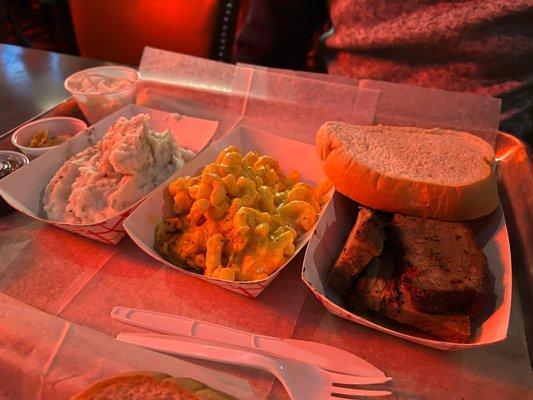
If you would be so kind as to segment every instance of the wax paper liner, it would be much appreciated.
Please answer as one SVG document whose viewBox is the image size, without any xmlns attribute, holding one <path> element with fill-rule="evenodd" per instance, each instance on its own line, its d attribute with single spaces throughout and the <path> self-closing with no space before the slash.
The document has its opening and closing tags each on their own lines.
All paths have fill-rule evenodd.
<svg viewBox="0 0 533 400">
<path fill-rule="evenodd" d="M 150 48 L 145 48 L 140 67 L 143 81 L 140 86 L 137 103 L 171 111 L 183 112 L 204 118 L 214 118 L 221 122 L 217 138 L 227 133 L 240 122 L 248 126 L 252 126 L 273 134 L 309 143 L 313 142 L 316 129 L 323 123 L 332 119 L 359 124 L 372 124 L 379 94 L 377 90 L 357 88 L 357 81 L 347 78 L 335 77 L 333 84 L 327 75 L 314 73 L 298 73 L 293 71 L 268 69 L 241 64 L 236 66 Z"/>
<path fill-rule="evenodd" d="M 34 399 L 67 399 L 93 382 L 127 371 L 157 371 L 180 377 L 187 377 L 201 381 L 207 385 L 242 399 L 254 398 L 249 384 L 246 380 L 215 371 L 172 357 L 116 341 L 109 336 L 36 310 L 27 306 L 20 306 L 13 302 L 7 302 L 4 295 L 0 301 L 0 329 L 2 333 L 0 343 L 0 397 L 5 398 Z"/>
<path fill-rule="evenodd" d="M 145 47 L 140 64 L 139 69 L 143 80 L 154 81 L 193 89 L 207 93 L 237 93 L 240 86 L 245 94 L 246 88 L 241 86 L 241 79 L 236 73 L 236 69 L 235 65 L 215 61 L 197 57 L 149 47 Z"/>
<path fill-rule="evenodd" d="M 466 131 L 481 137 L 494 147 L 499 121 L 501 100 L 493 97 L 439 90 L 394 83 L 370 80 L 362 80 L 359 87 L 381 91 L 380 97 L 375 112 L 375 123 L 385 125 L 408 126 L 415 126 L 425 128 L 432 128 L 436 127 Z"/>
<path fill-rule="evenodd" d="M 249 297 L 256 297 L 269 285 L 290 261 L 304 246 L 310 238 L 312 230 L 298 239 L 294 255 L 286 261 L 284 265 L 266 279 L 251 281 L 234 282 L 204 276 L 180 268 L 163 259 L 156 250 L 154 244 L 154 233 L 156 224 L 166 218 L 172 215 L 172 208 L 173 200 L 168 193 L 167 187 L 177 176 L 194 175 L 206 165 L 215 161 L 220 151 L 231 145 L 238 147 L 244 154 L 252 150 L 268 155 L 279 161 L 282 172 L 286 173 L 296 170 L 300 172 L 300 179 L 305 182 L 316 185 L 325 178 L 313 146 L 308 145 L 247 128 L 243 126 L 239 126 L 232 132 L 210 146 L 195 159 L 175 174 L 148 196 L 141 204 L 124 222 L 124 226 L 128 234 L 141 249 L 158 261 L 183 273 L 194 276 L 221 287 Z"/>
<path fill-rule="evenodd" d="M 233 65 L 152 48 L 146 47 L 143 53 L 139 69 L 142 76 L 137 95 L 137 104 L 156 108 L 167 111 L 180 113 L 206 119 L 211 119 L 219 121 L 219 128 L 216 135 L 217 138 L 229 132 L 238 122 L 242 117 L 251 78 L 252 70 L 248 68 L 237 68 Z"/>
<path fill-rule="evenodd" d="M 428 128 L 437 127 L 469 131 L 483 138 L 494 146 L 499 120 L 500 100 L 492 97 L 446 91 L 372 80 L 357 80 L 341 76 L 286 70 L 243 64 L 231 65 L 146 47 L 140 66 L 143 79 L 161 82 L 157 90 L 150 84 L 141 89 L 138 100 L 141 104 L 157 104 L 160 100 L 168 110 L 185 109 L 191 115 L 205 115 L 207 109 L 210 116 L 217 115 L 224 121 L 232 121 L 224 125 L 226 134 L 240 120 L 247 125 L 275 134 L 310 143 L 314 140 L 315 129 L 324 122 L 332 120 L 358 124 L 408 125 Z M 165 93 L 161 86 L 167 86 Z"/>
<path fill-rule="evenodd" d="M 495 308 L 487 311 L 486 319 L 473 333 L 471 341 L 467 343 L 457 343 L 435 340 L 419 336 L 395 326 L 381 324 L 366 317 L 348 311 L 341 297 L 327 281 L 327 276 L 338 255 L 342 248 L 355 219 L 356 208 L 353 202 L 339 193 L 335 193 L 316 229 L 307 247 L 302 270 L 302 279 L 321 303 L 332 313 L 346 319 L 395 336 L 423 345 L 443 350 L 455 350 L 476 347 L 495 343 L 506 339 L 510 316 L 512 285 L 511 257 L 507 229 L 501 206 L 490 215 L 472 223 L 479 244 L 488 260 L 489 268 L 494 277 Z"/>
<path fill-rule="evenodd" d="M 229 132 L 242 118 L 242 111 L 245 101 L 245 97 L 223 93 L 208 93 L 190 88 L 160 83 L 153 81 L 142 81 L 139 86 L 137 97 L 137 104 L 158 109 L 163 111 L 174 112 L 199 118 L 218 121 L 219 125 L 214 137 L 218 138 Z"/>
<path fill-rule="evenodd" d="M 44 189 L 51 178 L 64 162 L 73 155 L 92 145 L 103 137 L 110 126 L 121 116 L 130 118 L 142 112 L 150 115 L 153 128 L 160 131 L 170 127 L 178 144 L 197 153 L 201 151 L 211 140 L 217 128 L 217 122 L 192 118 L 134 105 L 128 105 L 97 123 L 56 148 L 51 150 L 29 164 L 11 174 L 0 182 L 0 193 L 11 206 L 33 218 L 37 219 L 63 229 L 112 245 L 117 244 L 125 234 L 122 224 L 126 216 L 143 200 L 140 199 L 119 214 L 98 223 L 84 224 L 72 224 L 53 221 L 48 220 L 42 216 L 41 203 L 41 196 Z"/>
<path fill-rule="evenodd" d="M 288 76 L 319 80 L 331 83 L 341 84 L 345 84 L 353 86 L 359 86 L 359 80 L 348 77 L 339 75 L 330 75 L 323 73 L 314 72 L 306 71 L 299 71 L 286 69 L 274 68 L 244 63 L 236 63 L 237 67 L 241 67 L 248 68 L 274 74 L 279 74 Z"/>
<path fill-rule="evenodd" d="M 331 120 L 363 125 L 372 125 L 374 121 L 374 113 L 379 97 L 379 91 L 370 89 L 361 89 L 354 85 L 327 82 L 323 80 L 304 78 L 297 75 L 280 74 L 259 70 L 254 70 L 250 85 L 250 89 L 243 115 L 242 123 L 251 126 L 258 127 L 268 132 L 303 142 L 313 144 L 317 129 L 324 123 Z"/>
<path fill-rule="evenodd" d="M 149 106 L 168 111 L 182 113 L 201 118 L 214 119 L 220 122 L 217 138 L 230 131 L 241 118 L 247 95 L 252 72 L 250 68 L 238 68 L 233 65 L 182 54 L 146 47 L 143 53 L 139 69 L 142 75 L 142 80 L 138 91 L 137 104 Z"/>
</svg>

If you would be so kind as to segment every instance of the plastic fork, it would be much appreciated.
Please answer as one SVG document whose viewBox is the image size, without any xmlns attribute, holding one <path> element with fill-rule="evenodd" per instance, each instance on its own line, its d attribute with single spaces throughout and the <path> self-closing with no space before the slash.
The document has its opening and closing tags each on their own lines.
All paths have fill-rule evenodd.
<svg viewBox="0 0 533 400">
<path fill-rule="evenodd" d="M 261 369 L 273 374 L 281 382 L 292 399 L 297 400 L 315 400 L 350 398 L 354 396 L 375 397 L 391 395 L 391 391 L 354 388 L 355 385 L 370 385 L 388 382 L 392 378 L 384 377 L 359 377 L 327 371 L 312 365 L 293 360 L 283 360 L 244 350 L 239 348 L 229 347 L 173 336 L 161 334 L 132 334 L 124 333 L 117 336 L 117 340 L 171 354 Z"/>
</svg>

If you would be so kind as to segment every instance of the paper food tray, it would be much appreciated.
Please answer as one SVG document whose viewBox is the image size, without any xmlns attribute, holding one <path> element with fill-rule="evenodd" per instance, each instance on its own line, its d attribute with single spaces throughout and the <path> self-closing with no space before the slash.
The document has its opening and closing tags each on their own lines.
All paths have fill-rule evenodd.
<svg viewBox="0 0 533 400">
<path fill-rule="evenodd" d="M 512 286 L 511 258 L 507 228 L 501 207 L 488 216 L 476 221 L 473 225 L 477 240 L 488 260 L 489 268 L 494 277 L 495 304 L 493 310 L 484 321 L 474 332 L 468 343 L 456 343 L 429 339 L 425 337 L 415 336 L 406 330 L 402 332 L 400 325 L 384 326 L 363 316 L 355 314 L 344 308 L 341 296 L 327 283 L 327 275 L 342 248 L 355 219 L 356 204 L 339 193 L 335 193 L 318 224 L 306 250 L 302 272 L 302 279 L 322 304 L 333 314 L 365 326 L 426 346 L 442 350 L 453 350 L 471 348 L 496 343 L 506 338 L 510 315 Z"/>
<path fill-rule="evenodd" d="M 140 202 L 142 198 L 119 214 L 100 222 L 88 224 L 76 224 L 57 222 L 46 219 L 42 213 L 41 201 L 43 190 L 52 177 L 68 158 L 92 145 L 103 137 L 110 126 L 121 116 L 130 118 L 140 113 L 150 114 L 152 127 L 159 132 L 170 127 L 178 144 L 183 147 L 198 153 L 210 142 L 218 126 L 218 122 L 188 117 L 130 104 L 107 117 L 55 148 L 36 159 L 26 166 L 12 173 L 0 181 L 0 193 L 11 206 L 21 212 L 31 217 L 69 231 L 109 244 L 117 244 L 125 234 L 122 223 L 126 217 Z"/>
<path fill-rule="evenodd" d="M 206 165 L 215 161 L 220 151 L 231 145 L 238 147 L 244 153 L 253 150 L 273 157 L 279 161 L 282 172 L 286 173 L 296 170 L 300 172 L 300 179 L 305 182 L 316 185 L 325 179 L 323 172 L 313 146 L 239 126 L 232 132 L 210 146 L 198 156 L 156 189 L 134 210 L 124 222 L 124 227 L 127 233 L 141 249 L 158 261 L 181 272 L 249 297 L 256 297 L 268 286 L 290 261 L 304 246 L 312 235 L 312 230 L 297 240 L 295 254 L 280 268 L 266 279 L 252 281 L 228 281 L 204 276 L 178 267 L 165 260 L 159 255 L 154 246 L 154 233 L 156 224 L 172 214 L 172 206 L 173 200 L 167 192 L 168 184 L 179 176 L 194 175 Z M 324 205 L 319 217 L 323 214 Z"/>
</svg>

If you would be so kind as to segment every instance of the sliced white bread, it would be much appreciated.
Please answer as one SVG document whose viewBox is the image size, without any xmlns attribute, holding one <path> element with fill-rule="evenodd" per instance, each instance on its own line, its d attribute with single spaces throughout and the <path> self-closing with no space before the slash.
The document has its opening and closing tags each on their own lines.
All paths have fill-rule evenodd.
<svg viewBox="0 0 533 400">
<path fill-rule="evenodd" d="M 324 161 L 324 173 L 332 180 L 337 190 L 361 204 L 375 209 L 415 216 L 451 221 L 471 220 L 489 214 L 497 207 L 499 202 L 493 149 L 486 141 L 465 132 L 439 129 L 425 129 L 413 127 L 373 126 L 359 126 L 336 122 L 327 122 L 319 128 L 316 137 L 316 147 L 319 158 Z"/>
<path fill-rule="evenodd" d="M 86 388 L 80 393 L 72 397 L 71 400 L 97 400 L 101 399 L 112 400 L 118 400 L 129 399 L 134 400 L 157 399 L 180 400 L 235 400 L 230 396 L 207 387 L 203 384 L 197 381 L 187 378 L 176 378 L 166 374 L 162 373 L 147 371 L 135 371 L 117 375 L 112 377 L 95 382 Z"/>
</svg>

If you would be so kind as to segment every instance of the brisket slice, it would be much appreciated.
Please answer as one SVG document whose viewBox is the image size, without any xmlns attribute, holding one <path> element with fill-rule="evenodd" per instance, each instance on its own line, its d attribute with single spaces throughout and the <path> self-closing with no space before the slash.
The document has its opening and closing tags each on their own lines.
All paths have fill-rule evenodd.
<svg viewBox="0 0 533 400">
<path fill-rule="evenodd" d="M 394 279 L 394 265 L 391 256 L 385 252 L 382 256 L 373 261 L 368 267 L 365 275 L 358 279 L 355 292 L 350 293 L 348 297 L 351 308 L 358 310 L 363 306 L 376 312 L 381 315 L 406 325 L 414 327 L 438 337 L 447 341 L 463 343 L 468 339 L 471 333 L 470 319 L 468 315 L 453 313 L 438 315 L 421 312 L 414 307 L 409 293 L 398 279 Z"/>
<path fill-rule="evenodd" d="M 470 337 L 471 331 L 471 324 L 469 315 L 456 313 L 440 314 L 432 314 L 421 312 L 414 307 L 409 293 L 404 289 L 400 283 L 399 291 L 400 295 L 393 298 L 394 305 L 388 304 L 385 314 L 388 317 L 406 325 L 410 325 L 448 341 L 453 342 L 464 343 Z"/>
<path fill-rule="evenodd" d="M 352 285 L 354 278 L 358 276 L 367 266 L 373 258 L 381 254 L 385 237 L 384 236 L 384 222 L 374 211 L 360 206 L 355 224 L 352 229 L 340 254 L 328 276 L 329 283 L 335 288 L 342 293 L 346 293 L 346 290 Z"/>
<path fill-rule="evenodd" d="M 382 303 L 385 298 L 389 298 L 394 281 L 393 277 L 394 271 L 394 265 L 389 251 L 384 250 L 381 256 L 374 259 L 368 266 L 364 275 L 357 280 L 356 289 L 356 297 L 359 303 L 369 309 L 378 312 L 382 311 Z"/>
<path fill-rule="evenodd" d="M 488 271 L 486 258 L 478 246 L 473 231 L 466 224 L 411 217 L 396 214 L 392 217 L 390 236 L 400 262 L 401 272 L 400 283 L 414 309 L 425 313 L 440 314 L 459 311 L 473 315 L 478 314 L 483 308 L 487 294 L 487 281 Z"/>
</svg>

